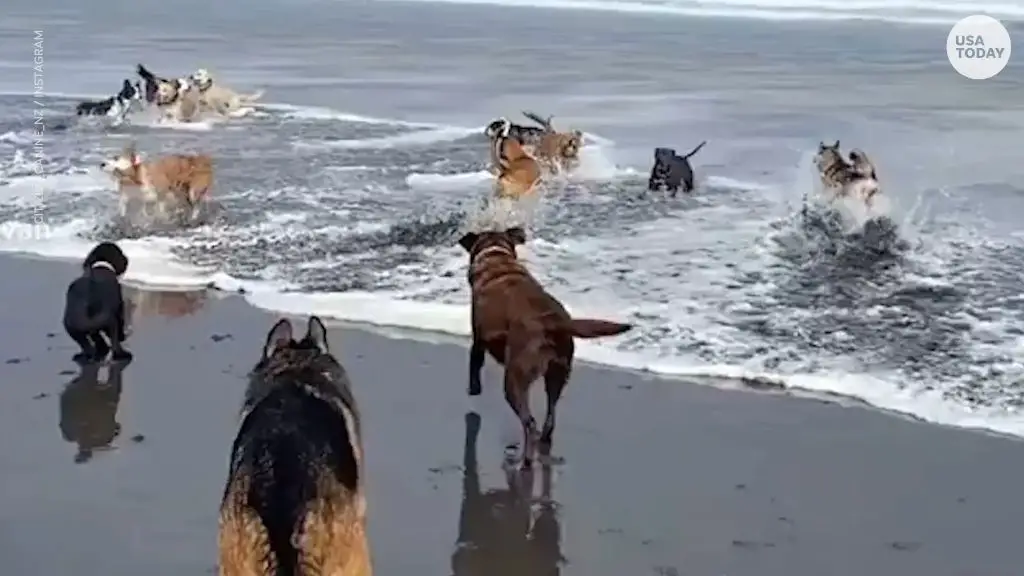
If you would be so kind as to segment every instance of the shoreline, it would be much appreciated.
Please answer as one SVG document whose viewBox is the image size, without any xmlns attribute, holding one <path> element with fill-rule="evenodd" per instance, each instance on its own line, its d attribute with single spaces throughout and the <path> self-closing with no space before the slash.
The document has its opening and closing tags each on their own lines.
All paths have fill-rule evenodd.
<svg viewBox="0 0 1024 576">
<path fill-rule="evenodd" d="M 1024 513 L 1017 491 L 1024 474 L 1024 446 L 1019 442 L 815 400 L 698 385 L 578 363 L 560 408 L 553 452 L 560 463 L 534 469 L 553 478 L 551 494 L 541 493 L 525 517 L 508 510 L 517 493 L 502 470 L 505 443 L 519 438 L 518 425 L 501 396 L 501 371 L 490 361 L 484 365 L 484 394 L 474 400 L 466 396 L 466 347 L 459 342 L 427 343 L 332 325 L 328 326 L 331 348 L 348 371 L 362 415 L 367 459 L 369 527 L 376 569 L 380 574 L 453 573 L 457 576 L 486 576 L 501 563 L 564 576 L 670 573 L 764 576 L 899 574 L 906 576 L 1004 575 L 1020 564 L 1014 524 Z M 64 289 L 77 267 L 38 259 L 0 258 L 9 279 L 0 290 L 11 305 L 0 313 L 11 330 L 4 332 L 6 397 L 0 405 L 0 433 L 14 440 L 0 444 L 0 465 L 5 471 L 5 522 L 18 528 L 0 547 L 13 573 L 61 574 L 83 569 L 112 576 L 204 574 L 215 561 L 217 513 L 246 379 L 275 316 L 238 299 L 205 291 L 163 292 L 125 289 L 134 311 L 126 347 L 135 354 L 113 396 L 110 386 L 86 387 L 70 359 L 74 349 L 59 328 Z M 533 387 L 534 414 L 543 412 L 541 387 Z M 463 455 L 466 446 L 476 446 L 476 461 Z"/>
<path fill-rule="evenodd" d="M 779 381 L 784 375 L 766 378 L 676 374 L 599 362 L 577 356 L 573 364 L 630 376 L 644 380 L 655 380 L 707 387 L 711 389 L 781 397 L 837 405 L 847 409 L 857 409 L 880 413 L 886 416 L 911 422 L 1024 443 L 1024 437 L 980 426 L 964 426 L 933 421 L 911 413 L 876 405 L 860 397 L 829 391 L 787 386 Z M 461 347 L 468 355 L 469 337 L 441 331 L 346 320 L 325 316 L 320 316 L 329 328 L 361 332 L 393 340 L 402 340 L 428 345 L 447 345 Z M 218 300 L 237 299 L 245 306 L 260 314 L 274 317 L 301 318 L 301 314 L 284 313 L 259 307 L 246 299 L 247 292 L 242 289 L 236 291 L 222 289 L 212 285 L 200 287 L 161 286 L 129 281 L 122 285 L 147 293 L 166 293 L 197 294 L 212 295 Z M 5 257 L 48 263 L 74 265 L 74 260 L 47 258 L 27 253 L 0 253 L 0 268 Z"/>
</svg>

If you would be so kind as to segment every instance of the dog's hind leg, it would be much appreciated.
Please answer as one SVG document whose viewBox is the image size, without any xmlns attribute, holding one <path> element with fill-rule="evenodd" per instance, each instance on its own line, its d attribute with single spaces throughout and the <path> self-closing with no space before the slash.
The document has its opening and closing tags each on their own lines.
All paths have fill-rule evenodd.
<svg viewBox="0 0 1024 576">
<path fill-rule="evenodd" d="M 542 432 L 540 438 L 541 450 L 549 453 L 553 439 L 553 434 L 556 424 L 556 406 L 569 380 L 571 369 L 572 353 L 571 348 L 568 358 L 564 357 L 555 358 L 549 362 L 544 378 L 547 401 L 546 415 Z"/>
<path fill-rule="evenodd" d="M 529 402 L 529 386 L 539 375 L 528 365 L 512 361 L 506 367 L 504 379 L 505 396 L 506 400 L 520 421 L 524 435 L 523 448 L 523 467 L 531 467 L 534 450 L 534 437 L 536 433 L 536 423 L 531 413 Z M 516 358 L 517 354 L 506 354 L 506 358 Z M 529 355 L 530 351 L 524 351 L 519 354 L 525 353 Z"/>
<path fill-rule="evenodd" d="M 73 361 L 80 363 L 85 363 L 90 361 L 94 358 L 96 351 L 90 338 L 88 332 L 82 332 L 65 328 L 67 333 L 74 341 L 80 347 L 81 351 L 73 356 Z"/>
</svg>

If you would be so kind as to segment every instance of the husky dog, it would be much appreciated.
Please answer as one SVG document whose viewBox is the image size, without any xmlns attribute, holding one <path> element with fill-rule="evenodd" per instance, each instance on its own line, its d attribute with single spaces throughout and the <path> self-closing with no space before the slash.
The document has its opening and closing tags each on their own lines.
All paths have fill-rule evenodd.
<svg viewBox="0 0 1024 576">
<path fill-rule="evenodd" d="M 689 159 L 702 149 L 706 142 L 705 140 L 684 156 L 679 156 L 674 149 L 659 147 L 654 150 L 654 164 L 649 178 L 648 189 L 653 192 L 666 189 L 674 197 L 681 188 L 685 192 L 692 192 L 695 187 L 693 169 Z"/>
<path fill-rule="evenodd" d="M 261 358 L 252 371 L 241 414 L 239 430 L 232 447 L 228 478 L 220 509 L 219 532 L 219 575 L 224 576 L 269 576 L 294 575 L 371 576 L 372 568 L 365 524 L 364 465 L 359 414 L 346 372 L 329 350 L 326 330 L 319 318 L 310 317 L 305 337 L 295 341 L 290 321 L 282 319 L 269 331 Z"/>
<path fill-rule="evenodd" d="M 82 349 L 73 358 L 76 362 L 85 363 L 104 360 L 109 352 L 113 349 L 113 359 L 119 361 L 131 360 L 132 355 L 121 346 L 126 337 L 125 328 L 125 305 L 119 280 L 128 267 L 128 259 L 117 245 L 111 242 L 102 242 L 92 249 L 83 263 L 83 273 L 68 286 L 63 323 L 67 333 Z"/>
<path fill-rule="evenodd" d="M 823 185 L 833 198 L 853 195 L 863 200 L 865 204 L 870 205 L 874 196 L 879 192 L 879 184 L 874 166 L 863 151 L 856 149 L 850 152 L 849 159 L 844 158 L 840 150 L 840 141 L 838 140 L 830 146 L 820 141 L 815 161 Z"/>
<path fill-rule="evenodd" d="M 140 82 L 132 83 L 129 79 L 124 79 L 121 90 L 116 95 L 101 101 L 87 101 L 79 103 L 76 107 L 76 114 L 80 116 L 105 116 L 114 119 L 115 125 L 123 122 L 135 102 L 141 103 L 144 98 Z"/>
</svg>

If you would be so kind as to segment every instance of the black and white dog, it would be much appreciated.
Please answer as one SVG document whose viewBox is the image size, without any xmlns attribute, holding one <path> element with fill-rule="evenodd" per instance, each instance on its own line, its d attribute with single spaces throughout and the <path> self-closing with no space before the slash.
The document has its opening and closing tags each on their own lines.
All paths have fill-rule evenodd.
<svg viewBox="0 0 1024 576">
<path fill-rule="evenodd" d="M 702 149 L 707 141 L 703 141 L 688 154 L 681 156 L 677 155 L 674 149 L 660 147 L 655 149 L 654 154 L 655 163 L 652 169 L 648 186 L 649 192 L 665 190 L 675 196 L 681 187 L 684 192 L 690 192 L 694 190 L 694 174 L 689 159 Z"/>
<path fill-rule="evenodd" d="M 544 135 L 554 132 L 551 123 L 551 117 L 545 119 L 534 113 L 527 111 L 522 111 L 523 115 L 527 118 L 538 124 L 538 126 L 530 126 L 515 124 L 504 117 L 497 118 L 487 125 L 484 132 L 488 139 L 493 140 L 500 135 L 513 138 L 523 145 L 532 146 L 539 145 Z"/>
<path fill-rule="evenodd" d="M 88 101 L 79 103 L 76 107 L 76 114 L 80 116 L 105 116 L 114 119 L 116 123 L 122 122 L 136 101 L 140 103 L 144 100 L 140 82 L 133 83 L 126 78 L 119 93 L 107 99 L 100 101 Z"/>
</svg>

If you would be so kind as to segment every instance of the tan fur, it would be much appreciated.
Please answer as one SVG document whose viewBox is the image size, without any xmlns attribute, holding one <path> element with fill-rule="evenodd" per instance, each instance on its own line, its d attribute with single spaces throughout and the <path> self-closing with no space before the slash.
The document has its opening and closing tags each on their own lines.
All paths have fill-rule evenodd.
<svg viewBox="0 0 1024 576">
<path fill-rule="evenodd" d="M 200 103 L 204 108 L 225 116 L 231 116 L 237 114 L 245 107 L 252 104 L 262 96 L 262 92 L 258 92 L 248 95 L 241 95 L 227 88 L 214 83 L 207 88 L 200 90 Z"/>
<path fill-rule="evenodd" d="M 575 130 L 570 132 L 553 132 L 545 135 L 534 151 L 534 156 L 550 171 L 555 173 L 572 171 L 578 164 L 579 154 L 582 143 L 583 135 L 581 131 Z"/>
<path fill-rule="evenodd" d="M 219 576 L 254 576 L 274 574 L 277 568 L 275 558 L 271 551 L 268 534 L 258 514 L 250 507 L 246 506 L 246 495 L 248 491 L 248 477 L 240 476 L 232 479 L 227 497 L 220 510 L 218 540 L 219 560 Z"/>
<path fill-rule="evenodd" d="M 331 477 L 321 477 L 319 492 L 329 496 L 319 498 L 307 510 L 298 543 L 300 554 L 299 561 L 307 574 L 343 576 L 370 576 L 372 572 L 370 553 L 365 524 L 365 505 L 352 505 L 355 500 L 361 501 L 362 497 L 351 494 Z"/>
<path fill-rule="evenodd" d="M 213 184 L 213 174 L 212 159 L 207 155 L 190 155 L 178 154 L 161 157 L 154 160 L 143 161 L 136 151 L 133 145 L 129 145 L 122 154 L 103 165 L 112 167 L 112 176 L 116 179 L 122 204 L 122 213 L 128 199 L 135 197 L 143 199 L 148 202 L 156 202 L 160 209 L 188 207 L 194 210 L 207 199 Z"/>
<path fill-rule="evenodd" d="M 541 171 L 539 163 L 529 155 L 520 143 L 513 138 L 499 136 L 492 142 L 492 161 L 497 172 L 496 189 L 496 195 L 500 197 L 517 199 L 522 198 L 532 193 L 541 179 Z"/>
<path fill-rule="evenodd" d="M 159 82 L 156 104 L 160 112 L 161 119 L 179 122 L 192 122 L 198 120 L 201 110 L 201 103 L 199 90 L 195 87 L 190 85 L 187 89 L 183 90 L 172 82 Z"/>
</svg>

